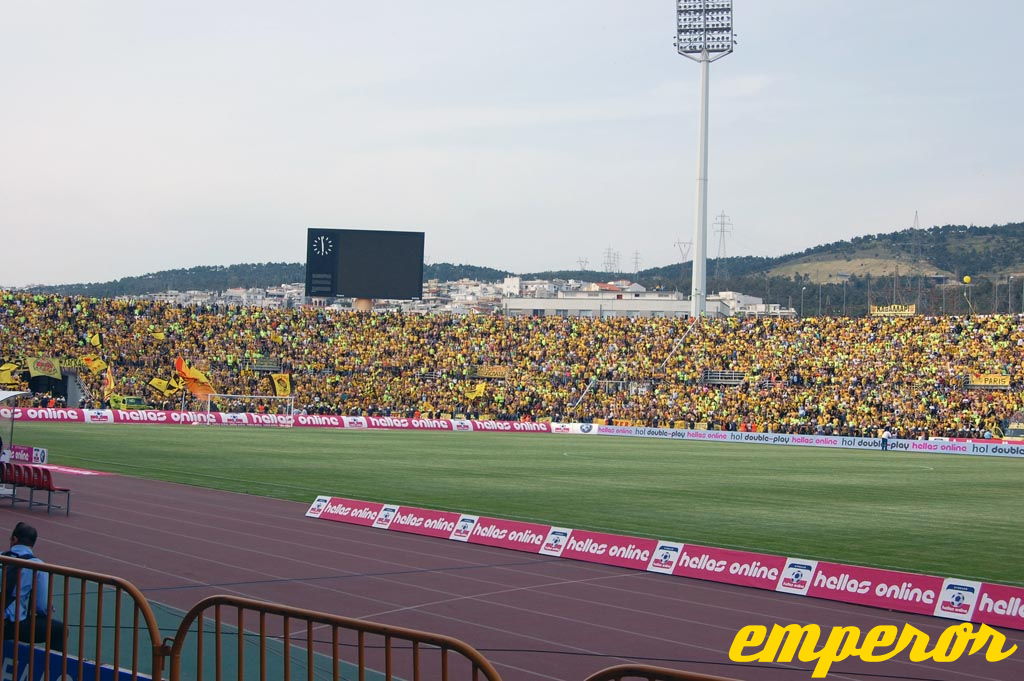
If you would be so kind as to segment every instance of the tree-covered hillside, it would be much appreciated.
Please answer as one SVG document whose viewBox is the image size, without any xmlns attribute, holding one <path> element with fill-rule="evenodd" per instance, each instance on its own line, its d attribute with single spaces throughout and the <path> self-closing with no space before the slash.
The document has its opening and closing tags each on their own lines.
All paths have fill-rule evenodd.
<svg viewBox="0 0 1024 681">
<path fill-rule="evenodd" d="M 814 314 L 863 313 L 869 304 L 917 303 L 923 312 L 1023 310 L 1024 290 L 1015 288 L 1024 283 L 1024 222 L 986 227 L 950 225 L 863 236 L 822 245 L 780 257 L 740 256 L 708 261 L 708 291 L 734 290 Z M 235 287 L 260 288 L 305 281 L 305 269 L 302 263 L 257 263 L 170 270 L 106 282 L 34 287 L 34 291 L 105 297 L 148 294 L 169 290 L 223 290 Z M 520 273 L 524 279 L 570 279 L 601 281 L 628 278 L 649 287 L 690 292 L 691 262 L 654 267 L 634 273 L 573 270 Z M 424 279 L 447 281 L 465 278 L 496 283 L 512 273 L 505 270 L 464 264 L 437 263 L 424 266 Z M 957 284 L 966 273 L 974 278 L 969 290 Z"/>
</svg>

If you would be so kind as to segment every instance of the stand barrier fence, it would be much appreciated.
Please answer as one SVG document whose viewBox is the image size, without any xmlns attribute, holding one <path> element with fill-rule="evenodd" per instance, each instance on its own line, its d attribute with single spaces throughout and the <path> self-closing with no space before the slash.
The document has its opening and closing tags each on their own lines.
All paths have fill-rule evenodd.
<svg viewBox="0 0 1024 681">
<path fill-rule="evenodd" d="M 0 619 L 0 638 L 3 642 L 4 677 L 34 681 L 89 681 L 135 681 L 139 679 L 161 680 L 166 655 L 155 616 L 147 600 L 134 585 L 118 577 L 0 555 L 0 608 L 6 616 Z"/>
</svg>

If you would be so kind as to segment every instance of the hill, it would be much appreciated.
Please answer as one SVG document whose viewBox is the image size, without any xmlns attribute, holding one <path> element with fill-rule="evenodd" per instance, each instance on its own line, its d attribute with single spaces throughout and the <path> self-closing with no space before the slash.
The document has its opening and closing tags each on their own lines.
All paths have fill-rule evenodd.
<svg viewBox="0 0 1024 681">
<path fill-rule="evenodd" d="M 1007 289 L 1010 276 L 1024 283 L 1024 222 L 985 227 L 949 225 L 857 237 L 813 247 L 797 253 L 776 257 L 742 256 L 708 260 L 709 291 L 735 290 L 814 313 L 865 312 L 868 304 L 915 303 L 925 312 L 965 312 L 971 307 L 980 312 L 1024 308 L 1014 302 L 1014 292 Z M 104 297 L 147 294 L 168 290 L 223 290 L 234 287 L 268 287 L 305 280 L 303 263 L 257 263 L 170 270 L 105 282 L 33 287 L 35 292 Z M 625 274 L 585 270 L 571 270 L 522 273 L 523 278 L 605 281 L 626 277 L 652 288 L 689 291 L 690 261 Z M 424 266 L 424 279 L 454 280 L 465 278 L 488 282 L 501 281 L 510 271 L 464 264 L 438 263 Z M 970 303 L 960 300 L 962 291 L 949 288 L 966 273 L 974 277 Z"/>
</svg>

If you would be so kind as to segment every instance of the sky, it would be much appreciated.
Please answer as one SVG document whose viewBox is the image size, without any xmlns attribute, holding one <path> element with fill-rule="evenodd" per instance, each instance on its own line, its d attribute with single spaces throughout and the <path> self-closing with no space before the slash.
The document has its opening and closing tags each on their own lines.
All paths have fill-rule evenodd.
<svg viewBox="0 0 1024 681">
<path fill-rule="evenodd" d="M 678 242 L 693 241 L 697 146 L 699 66 L 674 52 L 675 3 L 670 0 L 327 0 L 323 2 L 71 0 L 58 4 L 0 0 L 0 284 L 10 286 L 100 281 L 179 267 L 304 260 L 307 227 L 425 231 L 425 261 L 463 263 L 521 272 L 602 267 L 610 250 L 626 272 L 680 262 Z M 922 224 L 1000 224 L 1024 220 L 1023 56 L 1016 45 L 1024 7 L 1018 0 L 770 0 L 734 0 L 736 51 L 710 66 L 709 215 L 727 214 L 734 228 L 725 240 L 725 255 L 781 255 L 831 241 L 911 227 L 917 210 Z M 720 250 L 712 227 L 707 254 Z"/>
</svg>

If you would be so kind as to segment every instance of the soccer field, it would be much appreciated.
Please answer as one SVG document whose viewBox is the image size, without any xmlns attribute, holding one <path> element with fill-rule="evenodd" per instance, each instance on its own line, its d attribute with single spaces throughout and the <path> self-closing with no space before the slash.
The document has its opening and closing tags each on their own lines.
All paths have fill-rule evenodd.
<svg viewBox="0 0 1024 681">
<path fill-rule="evenodd" d="M 94 426 L 26 423 L 16 426 L 16 441 L 49 448 L 52 463 L 308 502 L 324 494 L 505 517 L 580 528 L 943 575 L 1023 584 L 1019 567 L 1024 561 L 1024 542 L 1020 541 L 1020 494 L 1024 486 L 1024 460 L 910 453 L 892 453 L 590 436 L 487 433 L 426 433 L 402 431 L 346 431 L 180 426 Z"/>
</svg>

